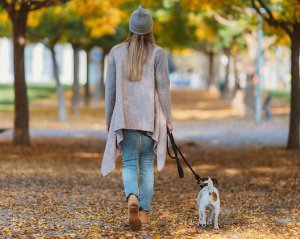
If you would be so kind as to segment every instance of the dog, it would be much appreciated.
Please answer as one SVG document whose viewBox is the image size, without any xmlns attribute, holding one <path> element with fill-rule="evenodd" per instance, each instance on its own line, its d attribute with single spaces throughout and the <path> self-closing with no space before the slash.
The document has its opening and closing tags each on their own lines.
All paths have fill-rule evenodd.
<svg viewBox="0 0 300 239">
<path fill-rule="evenodd" d="M 209 176 L 208 178 L 203 178 L 199 181 L 200 187 L 201 188 L 198 194 L 197 201 L 199 217 L 199 225 L 200 227 L 204 227 L 207 225 L 212 225 L 212 221 L 214 218 L 214 229 L 217 230 L 219 229 L 218 220 L 219 213 L 220 209 L 220 199 L 218 190 L 214 185 L 214 181 L 216 186 L 217 184 L 217 180 L 215 179 L 212 180 Z M 206 216 L 206 210 L 208 210 L 208 216 Z"/>
</svg>

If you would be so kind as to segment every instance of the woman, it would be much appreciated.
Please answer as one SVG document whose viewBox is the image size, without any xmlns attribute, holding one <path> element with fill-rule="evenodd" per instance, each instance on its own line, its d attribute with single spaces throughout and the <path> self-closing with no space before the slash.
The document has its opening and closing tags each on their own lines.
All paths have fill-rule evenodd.
<svg viewBox="0 0 300 239">
<path fill-rule="evenodd" d="M 105 87 L 106 113 L 106 120 L 108 135 L 101 167 L 102 174 L 107 176 L 115 167 L 115 161 L 121 152 L 124 166 L 122 173 L 125 195 L 128 205 L 128 215 L 129 225 L 132 230 L 139 230 L 142 224 L 149 224 L 149 215 L 153 193 L 154 177 L 154 159 L 156 155 L 158 171 L 164 167 L 166 151 L 167 129 L 171 132 L 172 128 L 170 85 L 168 74 L 167 56 L 165 51 L 155 43 L 152 33 L 153 20 L 149 11 L 140 6 L 130 15 L 129 28 L 130 32 L 128 38 L 123 42 L 113 47 L 109 53 Z M 138 185 L 138 170 L 141 176 Z"/>
</svg>

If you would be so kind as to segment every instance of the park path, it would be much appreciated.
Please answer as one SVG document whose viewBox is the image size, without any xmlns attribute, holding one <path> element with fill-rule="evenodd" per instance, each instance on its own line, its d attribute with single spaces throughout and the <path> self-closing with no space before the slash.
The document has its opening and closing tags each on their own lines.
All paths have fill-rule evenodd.
<svg viewBox="0 0 300 239">
<path fill-rule="evenodd" d="M 175 123 L 173 133 L 175 138 L 179 141 L 192 141 L 197 142 L 209 147 L 232 147 L 260 145 L 264 146 L 271 145 L 283 145 L 287 142 L 288 128 L 286 123 L 281 121 L 271 122 L 264 122 L 260 124 L 241 120 L 224 120 L 226 121 L 214 122 L 188 123 Z M 51 129 L 44 128 L 42 129 L 31 129 L 31 136 L 34 138 L 45 138 L 49 137 L 54 138 L 95 138 L 106 139 L 107 133 L 102 129 L 95 130 L 83 129 Z M 1 134 L 0 139 L 12 139 L 12 130 L 9 130 Z"/>
<path fill-rule="evenodd" d="M 174 122 L 174 136 L 179 141 L 193 141 L 204 145 L 208 147 L 234 147 L 260 145 L 264 146 L 271 145 L 285 145 L 288 134 L 288 121 L 286 115 L 276 116 L 272 121 L 264 121 L 258 124 L 251 120 L 244 120 L 241 116 L 231 105 L 213 94 L 204 91 L 184 89 L 182 90 L 173 90 L 172 95 L 172 110 Z M 58 123 L 51 125 L 51 116 L 46 116 L 49 106 L 54 108 L 48 111 L 55 115 L 55 104 L 50 106 L 48 101 L 44 101 L 33 104 L 33 121 L 30 134 L 34 138 L 45 138 L 49 137 L 56 138 L 95 138 L 106 139 L 107 134 L 104 128 L 104 107 L 103 102 L 100 106 L 102 113 L 98 116 L 99 107 L 94 107 L 87 112 L 83 112 L 76 124 L 72 122 L 72 117 L 70 123 L 62 125 Z M 12 139 L 12 130 L 8 130 L 0 135 L 0 140 Z M 99 124 L 99 118 L 103 119 Z M 91 128 L 90 125 L 97 125 Z M 275 107 L 279 104 L 275 102 Z M 41 122 L 46 122 L 42 126 Z"/>
</svg>

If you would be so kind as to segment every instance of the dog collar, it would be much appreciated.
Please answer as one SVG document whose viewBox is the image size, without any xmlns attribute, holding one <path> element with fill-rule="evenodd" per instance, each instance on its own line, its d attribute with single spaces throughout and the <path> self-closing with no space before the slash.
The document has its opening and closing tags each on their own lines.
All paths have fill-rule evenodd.
<svg viewBox="0 0 300 239">
<path fill-rule="evenodd" d="M 206 183 L 200 186 L 200 190 L 209 185 L 207 184 L 209 183 Z"/>
</svg>

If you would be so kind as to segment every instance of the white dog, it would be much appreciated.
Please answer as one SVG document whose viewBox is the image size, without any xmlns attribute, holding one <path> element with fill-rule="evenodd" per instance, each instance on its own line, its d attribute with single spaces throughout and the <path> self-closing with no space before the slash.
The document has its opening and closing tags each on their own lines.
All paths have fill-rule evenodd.
<svg viewBox="0 0 300 239">
<path fill-rule="evenodd" d="M 218 222 L 218 218 L 220 207 L 220 202 L 219 193 L 216 187 L 214 187 L 213 180 L 210 177 L 201 179 L 200 184 L 201 189 L 198 195 L 197 202 L 198 206 L 199 218 L 199 226 L 205 227 L 207 225 L 212 225 L 212 220 L 214 216 L 214 229 L 218 230 L 219 229 Z M 206 218 L 206 210 L 208 210 L 209 211 L 207 221 Z M 215 179 L 215 183 L 217 183 L 216 181 Z"/>
</svg>

